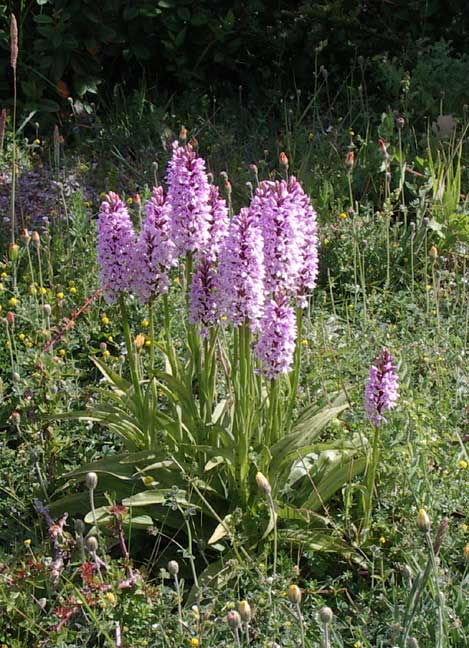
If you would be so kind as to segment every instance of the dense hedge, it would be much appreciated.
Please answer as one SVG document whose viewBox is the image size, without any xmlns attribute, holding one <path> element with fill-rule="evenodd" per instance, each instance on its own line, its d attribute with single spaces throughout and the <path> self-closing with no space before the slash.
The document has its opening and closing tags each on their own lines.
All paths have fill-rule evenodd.
<svg viewBox="0 0 469 648">
<path fill-rule="evenodd" d="M 317 48 L 321 48 L 320 63 L 334 73 L 346 74 L 351 61 L 388 53 L 389 57 L 405 54 L 410 62 L 417 55 L 416 42 L 445 40 L 452 43 L 456 56 L 464 51 L 469 23 L 465 0 L 312 0 L 308 2 L 290 0 L 102 0 L 9 0 L 0 6 L 0 91 L 3 99 L 10 95 L 8 63 L 9 13 L 15 10 L 20 27 L 19 81 L 21 97 L 47 110 L 55 110 L 68 95 L 75 97 L 89 96 L 101 86 L 122 82 L 137 86 L 144 77 L 147 85 L 167 94 L 185 88 L 230 90 L 237 93 L 240 84 L 246 93 L 259 94 L 276 91 L 283 93 L 297 87 L 308 91 L 313 84 Z"/>
</svg>

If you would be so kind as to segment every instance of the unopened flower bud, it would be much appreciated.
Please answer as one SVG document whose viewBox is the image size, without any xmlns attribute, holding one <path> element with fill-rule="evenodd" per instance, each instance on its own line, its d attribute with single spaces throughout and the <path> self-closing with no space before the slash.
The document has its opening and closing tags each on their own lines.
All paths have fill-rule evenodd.
<svg viewBox="0 0 469 648">
<path fill-rule="evenodd" d="M 11 419 L 14 424 L 14 425 L 19 426 L 21 420 L 21 416 L 19 412 L 18 411 L 14 411 L 11 415 Z"/>
<path fill-rule="evenodd" d="M 31 235 L 31 239 L 34 245 L 38 248 L 40 245 L 40 236 L 38 232 L 37 231 L 33 231 Z"/>
<path fill-rule="evenodd" d="M 323 606 L 319 611 L 319 617 L 322 623 L 326 624 L 330 624 L 333 618 L 333 614 L 332 609 L 326 606 Z"/>
<path fill-rule="evenodd" d="M 246 600 L 244 600 L 240 602 L 239 607 L 239 612 L 241 619 L 244 623 L 250 623 L 250 622 L 252 618 L 252 613 L 251 608 L 249 604 Z"/>
<path fill-rule="evenodd" d="M 270 494 L 271 492 L 271 487 L 269 482 L 265 476 L 260 472 L 259 471 L 256 475 L 256 481 L 258 488 L 266 494 Z"/>
<path fill-rule="evenodd" d="M 241 618 L 239 613 L 235 610 L 230 610 L 227 614 L 227 622 L 232 631 L 236 631 L 240 629 L 241 627 Z"/>
<path fill-rule="evenodd" d="M 144 346 L 145 340 L 145 336 L 142 334 L 138 334 L 135 339 L 134 342 L 136 349 L 139 350 Z"/>
<path fill-rule="evenodd" d="M 91 553 L 96 552 L 98 548 L 98 542 L 96 537 L 95 536 L 91 536 L 86 539 L 86 545 L 88 549 Z"/>
<path fill-rule="evenodd" d="M 50 304 L 47 304 L 47 303 L 43 305 L 43 311 L 46 316 L 49 316 L 51 313 L 51 308 Z"/>
<path fill-rule="evenodd" d="M 283 152 L 281 152 L 279 156 L 279 161 L 280 165 L 285 167 L 288 168 L 289 162 L 287 155 Z"/>
<path fill-rule="evenodd" d="M 424 227 L 428 227 L 430 222 L 430 219 L 428 217 L 424 217 L 422 220 L 422 225 L 423 223 Z"/>
<path fill-rule="evenodd" d="M 350 170 L 352 169 L 355 163 L 355 159 L 354 150 L 349 150 L 345 158 L 345 166 Z"/>
<path fill-rule="evenodd" d="M 177 561 L 173 560 L 168 562 L 167 569 L 170 575 L 174 577 L 175 575 L 176 577 L 179 572 L 179 565 Z"/>
<path fill-rule="evenodd" d="M 299 605 L 301 602 L 302 596 L 300 588 L 295 584 L 291 584 L 288 588 L 288 597 L 291 603 L 295 605 Z"/>
<path fill-rule="evenodd" d="M 89 472 L 86 474 L 85 481 L 86 487 L 90 490 L 95 490 L 96 487 L 98 482 L 98 477 L 96 473 L 94 472 Z"/>
<path fill-rule="evenodd" d="M 19 373 L 15 371 L 13 371 L 12 374 L 12 378 L 13 382 L 19 383 L 21 381 L 21 377 Z"/>
<path fill-rule="evenodd" d="M 421 508 L 418 513 L 417 520 L 417 527 L 423 532 L 427 532 L 430 530 L 431 526 L 431 522 L 429 517 L 425 510 Z"/>
<path fill-rule="evenodd" d="M 13 262 L 17 260 L 19 253 L 19 246 L 15 243 L 10 243 L 8 247 L 8 252 L 9 260 Z"/>
<path fill-rule="evenodd" d="M 436 246 L 434 245 L 432 245 L 429 252 L 430 259 L 434 262 L 435 262 L 438 257 L 438 250 Z"/>
<path fill-rule="evenodd" d="M 101 342 L 99 346 L 99 347 L 101 351 L 105 351 L 107 348 L 107 343 L 105 342 Z"/>
<path fill-rule="evenodd" d="M 181 142 L 185 142 L 187 139 L 188 132 L 185 126 L 181 126 L 180 132 L 179 135 L 179 139 Z"/>
<path fill-rule="evenodd" d="M 6 318 L 8 325 L 13 326 L 14 326 L 15 322 L 15 315 L 12 311 L 8 311 L 6 315 Z"/>
<path fill-rule="evenodd" d="M 402 130 L 405 124 L 405 119 L 402 117 L 398 117 L 396 120 L 396 125 L 399 130 Z"/>
</svg>

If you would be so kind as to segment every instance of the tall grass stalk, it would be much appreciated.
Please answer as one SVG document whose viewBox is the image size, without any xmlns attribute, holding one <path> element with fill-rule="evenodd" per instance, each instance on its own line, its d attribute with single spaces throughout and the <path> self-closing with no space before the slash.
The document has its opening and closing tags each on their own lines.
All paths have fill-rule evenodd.
<svg viewBox="0 0 469 648">
<path fill-rule="evenodd" d="M 16 171 L 16 123 L 17 101 L 17 77 L 16 73 L 18 53 L 18 29 L 15 15 L 11 13 L 10 34 L 10 42 L 11 64 L 13 72 L 13 107 L 12 130 L 12 174 L 11 197 L 11 243 L 15 244 L 16 211 L 15 213 Z M 16 285 L 14 282 L 13 288 L 15 291 Z"/>
</svg>

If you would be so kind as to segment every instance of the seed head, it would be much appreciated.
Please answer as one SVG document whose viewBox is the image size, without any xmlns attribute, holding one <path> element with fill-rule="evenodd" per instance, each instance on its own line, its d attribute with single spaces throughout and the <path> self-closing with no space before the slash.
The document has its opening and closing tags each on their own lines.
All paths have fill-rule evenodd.
<svg viewBox="0 0 469 648">
<path fill-rule="evenodd" d="M 423 532 L 427 532 L 430 530 L 431 526 L 431 522 L 429 517 L 425 510 L 426 509 L 421 508 L 418 513 L 417 520 L 417 527 Z"/>
<path fill-rule="evenodd" d="M 91 536 L 86 539 L 86 545 L 89 551 L 92 553 L 96 552 L 98 548 L 98 541 L 96 537 L 95 536 Z"/>
<path fill-rule="evenodd" d="M 300 588 L 295 584 L 291 584 L 288 588 L 288 597 L 291 603 L 295 605 L 299 605 L 301 602 L 302 596 Z"/>
<path fill-rule="evenodd" d="M 86 486 L 90 491 L 94 491 L 97 485 L 98 481 L 98 477 L 96 473 L 94 472 L 89 472 L 86 474 L 85 481 Z"/>
<path fill-rule="evenodd" d="M 256 481 L 258 488 L 266 494 L 270 494 L 271 492 L 271 487 L 269 482 L 265 476 L 260 472 L 259 471 L 256 475 Z"/>
<path fill-rule="evenodd" d="M 330 624 L 333 618 L 333 613 L 330 607 L 324 606 L 319 611 L 319 617 L 322 623 L 326 624 Z"/>
<path fill-rule="evenodd" d="M 465 546 L 463 551 L 465 560 L 468 562 L 469 562 L 469 544 L 468 542 Z"/>
<path fill-rule="evenodd" d="M 244 600 L 240 602 L 239 607 L 239 612 L 241 619 L 244 623 L 250 623 L 250 622 L 252 618 L 252 612 L 251 608 L 249 604 L 246 600 Z"/>
<path fill-rule="evenodd" d="M 419 646 L 418 642 L 416 638 L 411 636 L 411 637 L 408 638 L 407 643 L 407 648 L 419 648 Z"/>
<path fill-rule="evenodd" d="M 179 565 L 177 561 L 173 560 L 168 562 L 167 569 L 170 575 L 174 577 L 175 575 L 176 577 L 179 572 Z"/>
<path fill-rule="evenodd" d="M 239 613 L 235 610 L 230 610 L 227 614 L 227 622 L 231 630 L 235 631 L 235 632 L 241 628 L 241 618 Z"/>
<path fill-rule="evenodd" d="M 11 14 L 10 33 L 10 44 L 11 62 L 11 66 L 14 71 L 16 71 L 17 60 L 18 54 L 18 30 L 16 18 L 14 14 Z"/>
</svg>

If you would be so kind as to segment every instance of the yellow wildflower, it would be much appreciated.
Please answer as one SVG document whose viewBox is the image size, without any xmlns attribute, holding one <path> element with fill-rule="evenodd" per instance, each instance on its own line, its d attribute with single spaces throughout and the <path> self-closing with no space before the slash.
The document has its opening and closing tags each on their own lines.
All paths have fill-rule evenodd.
<svg viewBox="0 0 469 648">
<path fill-rule="evenodd" d="M 18 299 L 14 297 L 11 297 L 8 302 L 11 307 L 16 307 L 18 303 Z"/>
<path fill-rule="evenodd" d="M 61 349 L 58 351 L 58 355 L 62 357 L 63 357 L 67 354 L 66 353 L 65 349 Z"/>
<path fill-rule="evenodd" d="M 69 292 L 72 294 L 76 294 L 77 292 L 77 291 L 76 287 L 72 286 L 69 288 Z"/>
<path fill-rule="evenodd" d="M 149 327 L 150 323 L 151 322 L 147 319 L 143 319 L 141 323 L 142 327 L 147 328 Z"/>
<path fill-rule="evenodd" d="M 61 300 L 64 299 L 64 293 L 62 292 L 58 292 L 56 295 L 57 299 Z"/>
<path fill-rule="evenodd" d="M 108 317 L 107 316 L 103 316 L 101 319 L 102 323 L 104 326 L 108 326 L 110 323 L 110 321 Z"/>
<path fill-rule="evenodd" d="M 464 470 L 467 469 L 468 465 L 467 461 L 463 459 L 462 458 L 459 462 L 459 467 Z"/>
</svg>

